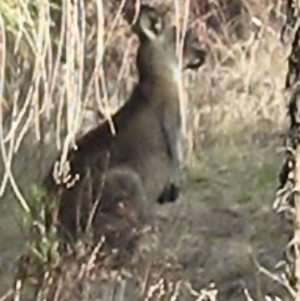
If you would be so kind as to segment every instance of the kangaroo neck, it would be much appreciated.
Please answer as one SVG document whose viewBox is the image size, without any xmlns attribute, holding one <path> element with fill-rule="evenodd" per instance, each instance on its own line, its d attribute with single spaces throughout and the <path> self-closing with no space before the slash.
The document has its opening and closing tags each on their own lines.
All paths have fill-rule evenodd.
<svg viewBox="0 0 300 301">
<path fill-rule="evenodd" d="M 173 98 L 178 99 L 179 97 L 179 84 L 174 78 L 166 77 L 159 76 L 151 77 L 141 77 L 138 85 L 141 92 L 150 100 L 154 98 L 161 101 L 166 100 L 170 98 L 175 99 Z"/>
</svg>

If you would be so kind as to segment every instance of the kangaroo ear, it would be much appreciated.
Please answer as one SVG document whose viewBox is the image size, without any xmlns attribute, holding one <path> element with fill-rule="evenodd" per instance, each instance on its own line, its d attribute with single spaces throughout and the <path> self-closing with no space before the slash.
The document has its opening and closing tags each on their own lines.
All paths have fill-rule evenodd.
<svg viewBox="0 0 300 301">
<path fill-rule="evenodd" d="M 133 32 L 134 32 L 138 35 L 140 39 L 145 40 L 145 39 L 152 40 L 158 36 L 159 35 L 160 35 L 164 28 L 164 22 L 162 16 L 153 8 L 149 6 L 145 5 L 143 5 L 140 10 L 140 12 L 136 22 L 133 26 Z"/>
</svg>

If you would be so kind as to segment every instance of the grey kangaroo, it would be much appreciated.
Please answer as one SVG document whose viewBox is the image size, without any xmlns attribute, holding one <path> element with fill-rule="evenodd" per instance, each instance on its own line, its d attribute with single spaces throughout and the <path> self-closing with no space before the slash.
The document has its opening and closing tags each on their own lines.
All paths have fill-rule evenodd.
<svg viewBox="0 0 300 301">
<path fill-rule="evenodd" d="M 120 199 L 127 200 L 130 208 L 137 220 L 143 220 L 153 207 L 154 202 L 162 203 L 175 201 L 179 193 L 179 184 L 176 176 L 179 172 L 178 140 L 180 131 L 180 117 L 178 83 L 179 73 L 186 69 L 198 69 L 205 61 L 205 51 L 199 47 L 199 42 L 190 28 L 185 35 L 183 46 L 183 62 L 181 71 L 179 65 L 179 60 L 176 54 L 176 27 L 166 27 L 163 17 L 153 8 L 145 5 L 141 7 L 139 15 L 132 29 L 139 39 L 140 44 L 137 53 L 136 63 L 138 74 L 138 81 L 128 101 L 111 117 L 117 134 L 112 135 L 109 123 L 105 122 L 87 133 L 76 141 L 77 148 L 69 150 L 67 158 L 70 164 L 70 179 L 78 179 L 68 188 L 66 183 L 58 185 L 53 178 L 53 165 L 44 181 L 44 186 L 58 198 L 60 202 L 58 213 L 58 219 L 65 229 L 73 235 L 78 224 L 76 207 L 80 208 L 79 226 L 86 227 L 87 216 L 86 212 L 96 200 L 100 199 L 93 223 L 99 229 L 99 217 L 105 213 L 117 216 L 114 212 Z"/>
</svg>

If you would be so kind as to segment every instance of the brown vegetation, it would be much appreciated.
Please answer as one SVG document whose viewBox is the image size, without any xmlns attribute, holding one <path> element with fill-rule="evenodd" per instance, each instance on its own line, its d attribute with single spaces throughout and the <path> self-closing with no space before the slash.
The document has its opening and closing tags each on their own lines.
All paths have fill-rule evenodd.
<svg viewBox="0 0 300 301">
<path fill-rule="evenodd" d="M 288 116 L 290 123 L 286 139 L 286 155 L 279 178 L 280 184 L 277 193 L 277 197 L 274 206 L 279 214 L 283 215 L 291 227 L 289 234 L 290 240 L 285 250 L 285 270 L 284 277 L 278 280 L 287 290 L 293 300 L 299 300 L 300 296 L 300 255 L 299 251 L 300 241 L 300 234 L 299 230 L 300 218 L 300 200 L 299 196 L 300 182 L 300 131 L 299 114 L 300 110 L 299 103 L 300 64 L 300 28 L 299 23 L 300 17 L 298 4 L 294 1 L 287 1 L 287 17 L 285 26 L 282 32 L 283 37 L 287 26 L 291 26 L 294 32 L 293 40 L 291 46 L 291 52 L 288 61 L 288 68 L 285 86 L 289 94 Z"/>
<path fill-rule="evenodd" d="M 184 75 L 188 101 L 181 102 L 183 121 L 183 169 L 182 194 L 178 201 L 171 205 L 153 207 L 156 230 L 153 246 L 145 236 L 128 271 L 121 276 L 128 282 L 123 300 L 194 300 L 215 297 L 215 289 L 210 283 L 215 282 L 219 300 L 245 300 L 245 288 L 256 300 L 265 300 L 264 295 L 285 297 L 285 290 L 258 270 L 258 262 L 268 269 L 282 271 L 282 266 L 276 265 L 286 244 L 287 225 L 270 210 L 281 157 L 276 148 L 281 145 L 282 133 L 286 126 L 286 104 L 282 90 L 286 73 L 287 44 L 280 44 L 279 37 L 283 16 L 281 12 L 284 1 L 265 0 L 261 1 L 244 0 L 238 1 L 217 0 L 207 1 L 151 1 L 151 6 L 169 8 L 167 16 L 180 28 L 192 27 L 207 49 L 206 62 L 199 73 L 186 71 Z M 1 41 L 5 40 L 4 55 L 0 61 L 1 72 L 6 74 L 2 106 L 3 117 L 1 136 L 1 152 L 5 163 L 0 192 L 6 191 L 1 203 L 0 236 L 0 262 L 1 292 L 9 285 L 13 274 L 10 265 L 25 243 L 30 255 L 32 268 L 39 267 L 27 280 L 39 280 L 40 291 L 53 300 L 47 293 L 51 287 L 58 300 L 96 300 L 101 295 L 89 296 L 90 288 L 101 286 L 102 292 L 108 292 L 104 300 L 113 300 L 107 277 L 101 277 L 111 271 L 102 260 L 103 266 L 96 265 L 89 244 L 79 250 L 74 257 L 53 257 L 49 265 L 44 255 L 56 247 L 55 239 L 45 237 L 39 217 L 33 219 L 39 243 L 34 244 L 32 238 L 20 231 L 12 213 L 20 208 L 12 201 L 15 194 L 25 212 L 32 210 L 29 201 L 35 200 L 30 191 L 30 183 L 41 180 L 58 150 L 64 153 L 83 135 L 100 123 L 98 112 L 106 120 L 121 107 L 136 84 L 135 56 L 138 45 L 137 35 L 133 35 L 121 16 L 120 1 L 84 1 L 84 11 L 82 1 L 56 1 L 49 12 L 50 1 L 45 0 L 45 5 L 38 5 L 29 13 L 27 2 L 16 9 L 17 31 L 9 31 L 11 24 L 5 23 Z M 125 225 L 123 233 L 136 234 L 125 229 L 135 223 L 135 214 L 119 217 L 132 202 L 125 202 L 112 218 L 117 217 Z M 88 118 L 86 108 L 94 108 L 96 117 Z M 113 181 L 123 179 L 112 172 Z M 207 2 L 211 6 L 205 10 L 202 6 Z M 118 236 L 114 229 L 110 229 L 113 237 Z M 15 39 L 11 32 L 19 32 Z M 27 285 L 20 276 L 20 284 Z M 125 184 L 125 191 L 131 188 Z M 134 190 L 140 186 L 133 184 Z"/>
</svg>

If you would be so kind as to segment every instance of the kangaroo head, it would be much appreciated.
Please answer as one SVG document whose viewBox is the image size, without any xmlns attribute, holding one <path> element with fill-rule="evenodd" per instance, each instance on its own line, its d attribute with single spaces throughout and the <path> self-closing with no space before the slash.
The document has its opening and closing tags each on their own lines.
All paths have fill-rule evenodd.
<svg viewBox="0 0 300 301">
<path fill-rule="evenodd" d="M 145 5 L 141 7 L 139 16 L 133 27 L 133 31 L 138 35 L 140 43 L 137 55 L 137 67 L 140 79 L 139 80 L 161 78 L 171 78 L 179 72 L 188 69 L 198 69 L 205 61 L 206 52 L 199 47 L 199 42 L 191 28 L 187 31 L 183 41 L 182 64 L 182 68 L 180 71 L 179 59 L 176 50 L 176 26 L 168 27 L 166 26 L 162 15 L 161 15 L 153 8 Z"/>
</svg>

